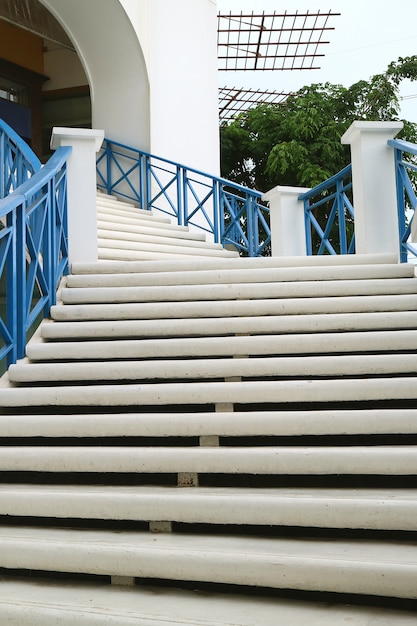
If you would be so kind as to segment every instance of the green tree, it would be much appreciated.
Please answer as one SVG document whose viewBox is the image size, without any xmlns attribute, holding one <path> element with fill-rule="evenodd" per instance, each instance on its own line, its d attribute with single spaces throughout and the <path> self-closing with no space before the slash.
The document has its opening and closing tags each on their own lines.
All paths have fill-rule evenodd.
<svg viewBox="0 0 417 626">
<path fill-rule="evenodd" d="M 340 138 L 354 120 L 398 120 L 400 112 L 399 87 L 403 79 L 417 80 L 417 55 L 399 59 L 389 65 L 385 73 L 373 76 L 369 81 L 361 80 L 348 88 L 328 83 L 306 86 L 287 98 L 285 103 L 260 105 L 236 116 L 232 122 L 222 124 L 220 130 L 222 176 L 241 184 L 265 191 L 277 185 L 313 187 L 339 171 L 350 162 L 349 147 L 340 144 Z M 404 128 L 399 137 L 417 144 L 417 125 L 404 120 Z"/>
</svg>

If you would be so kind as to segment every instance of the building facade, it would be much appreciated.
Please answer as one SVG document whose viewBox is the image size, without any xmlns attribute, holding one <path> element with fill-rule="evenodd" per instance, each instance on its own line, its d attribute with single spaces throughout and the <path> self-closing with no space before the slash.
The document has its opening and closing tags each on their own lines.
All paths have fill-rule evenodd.
<svg viewBox="0 0 417 626">
<path fill-rule="evenodd" d="M 46 153 L 51 129 L 54 125 L 102 128 L 108 138 L 217 174 L 219 167 L 218 112 L 217 89 L 216 6 L 215 0 L 179 0 L 174 3 L 169 0 L 53 0 L 24 0 L 25 11 L 19 10 L 16 2 L 15 13 L 0 15 L 0 99 L 21 125 L 26 124 L 28 139 L 39 155 Z M 18 105 L 27 113 L 17 114 Z"/>
</svg>

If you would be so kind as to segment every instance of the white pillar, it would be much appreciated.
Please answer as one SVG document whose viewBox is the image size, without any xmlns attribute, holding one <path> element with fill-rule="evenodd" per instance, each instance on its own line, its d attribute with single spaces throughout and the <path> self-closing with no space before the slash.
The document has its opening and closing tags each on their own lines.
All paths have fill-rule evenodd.
<svg viewBox="0 0 417 626">
<path fill-rule="evenodd" d="M 50 148 L 55 149 L 61 146 L 72 146 L 72 152 L 67 163 L 68 217 L 68 235 L 69 261 L 70 265 L 75 262 L 96 262 L 98 257 L 97 243 L 96 177 L 96 155 L 102 144 L 104 137 L 104 130 L 66 128 L 53 128 Z"/>
<path fill-rule="evenodd" d="M 263 200 L 269 202 L 270 212 L 271 244 L 271 252 L 272 256 L 306 256 L 306 243 L 304 209 L 304 203 L 298 200 L 298 196 L 310 190 L 305 188 L 278 186 L 263 195 Z"/>
<path fill-rule="evenodd" d="M 351 144 L 353 199 L 355 227 L 356 254 L 394 254 L 399 255 L 399 234 L 397 212 L 394 150 L 387 146 L 387 141 L 394 138 L 403 127 L 403 122 L 369 122 L 355 121 L 344 134 L 341 139 L 342 144 Z"/>
</svg>

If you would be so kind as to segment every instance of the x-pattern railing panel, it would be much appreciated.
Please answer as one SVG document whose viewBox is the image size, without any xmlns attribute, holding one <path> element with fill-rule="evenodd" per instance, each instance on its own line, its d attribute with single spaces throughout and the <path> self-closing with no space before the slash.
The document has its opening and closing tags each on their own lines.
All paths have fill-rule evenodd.
<svg viewBox="0 0 417 626">
<path fill-rule="evenodd" d="M 412 235 L 416 229 L 414 222 L 417 203 L 417 146 L 406 141 L 393 139 L 388 141 L 388 145 L 394 149 L 396 178 L 397 205 L 398 213 L 399 234 L 400 248 L 400 258 L 401 262 L 407 262 L 409 255 L 413 257 L 417 257 L 417 246 L 410 239 L 417 239 Z"/>
<path fill-rule="evenodd" d="M 2 226 L 0 230 L 0 280 L 6 284 L 6 310 L 1 312 L 0 323 L 0 334 L 1 340 L 0 359 L 6 358 L 8 365 L 24 355 L 27 333 L 39 316 L 48 314 L 50 307 L 56 300 L 56 290 L 60 279 L 68 269 L 67 195 L 66 162 L 71 151 L 71 147 L 60 147 L 44 167 L 32 175 L 16 189 L 4 198 L 0 199 L 0 218 Z"/>
<path fill-rule="evenodd" d="M 140 208 L 147 210 L 157 210 L 175 219 L 179 225 L 191 225 L 213 236 L 215 242 L 232 243 L 244 254 L 256 256 L 267 250 L 270 242 L 269 209 L 260 203 L 262 194 L 218 177 L 212 176 L 200 171 L 106 139 L 97 161 L 97 179 L 99 188 L 103 188 L 109 194 L 115 194 L 138 203 Z"/>
<path fill-rule="evenodd" d="M 8 195 L 20 185 L 29 179 L 35 172 L 39 171 L 41 164 L 39 160 L 29 147 L 19 136 L 16 132 L 7 125 L 4 121 L 0 119 L 0 199 Z"/>
<path fill-rule="evenodd" d="M 306 231 L 306 246 L 308 255 L 317 254 L 352 254 L 355 250 L 354 225 L 354 210 L 350 197 L 352 188 L 351 165 L 349 165 L 331 178 L 305 193 L 299 196 L 299 200 L 304 202 L 305 223 Z"/>
</svg>

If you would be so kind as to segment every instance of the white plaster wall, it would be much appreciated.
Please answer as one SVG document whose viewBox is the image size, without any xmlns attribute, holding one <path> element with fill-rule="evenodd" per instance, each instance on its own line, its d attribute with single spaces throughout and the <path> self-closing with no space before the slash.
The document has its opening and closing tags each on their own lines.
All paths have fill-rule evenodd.
<svg viewBox="0 0 417 626">
<path fill-rule="evenodd" d="M 217 75 L 217 4 L 215 0 L 120 0 L 134 25 L 141 43 L 150 77 L 151 141 L 151 152 L 215 175 L 219 174 L 218 86 Z"/>
</svg>

